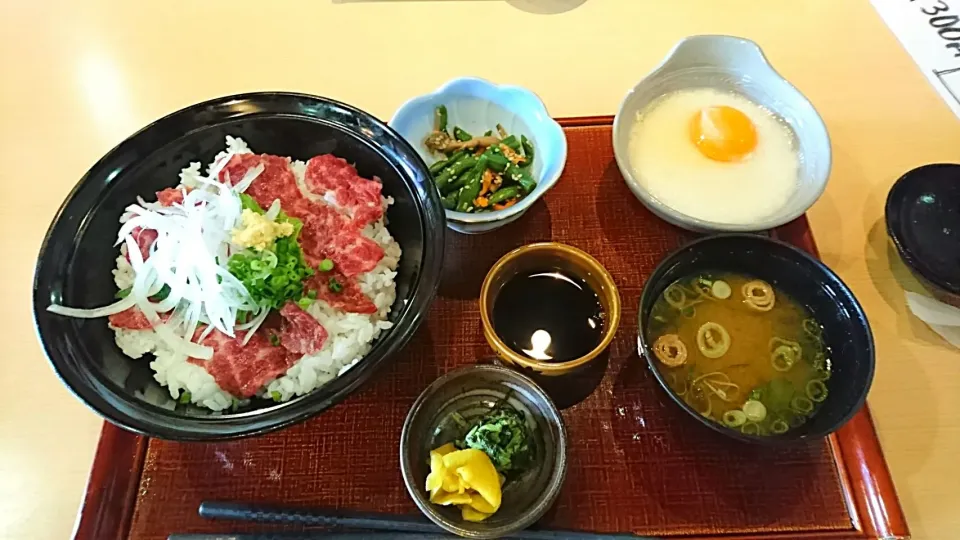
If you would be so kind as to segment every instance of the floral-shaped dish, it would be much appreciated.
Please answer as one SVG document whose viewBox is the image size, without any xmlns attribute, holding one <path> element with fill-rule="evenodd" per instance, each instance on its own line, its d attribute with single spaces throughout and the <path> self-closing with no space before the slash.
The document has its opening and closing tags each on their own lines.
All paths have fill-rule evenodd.
<svg viewBox="0 0 960 540">
<path fill-rule="evenodd" d="M 531 193 L 509 208 L 481 213 L 469 213 L 446 210 L 447 225 L 455 231 L 468 234 L 477 234 L 494 230 L 518 219 L 545 193 L 555 185 L 563 170 L 567 155 L 567 141 L 561 126 L 550 117 L 543 103 L 533 92 L 518 86 L 497 85 L 483 79 L 466 77 L 452 80 L 433 92 L 408 100 L 396 112 L 388 124 L 412 144 L 429 165 L 438 160 L 438 156 L 431 153 L 424 144 L 425 137 L 433 130 L 435 108 L 440 105 L 446 105 L 449 125 L 461 127 L 471 133 L 482 133 L 500 124 L 509 134 L 524 135 L 533 142 L 536 152 L 532 167 L 537 186 Z"/>
</svg>

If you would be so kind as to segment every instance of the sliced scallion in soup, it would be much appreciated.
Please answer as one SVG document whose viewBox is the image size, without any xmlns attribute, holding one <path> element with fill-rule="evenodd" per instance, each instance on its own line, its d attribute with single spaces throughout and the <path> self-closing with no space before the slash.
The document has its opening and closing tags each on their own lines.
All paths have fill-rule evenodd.
<svg viewBox="0 0 960 540">
<path fill-rule="evenodd" d="M 704 417 L 727 427 L 752 435 L 779 435 L 804 424 L 827 398 L 831 364 L 829 352 L 823 341 L 823 329 L 806 308 L 768 282 L 744 275 L 716 272 L 704 272 L 679 279 L 668 286 L 653 305 L 646 331 L 658 367 L 671 389 Z"/>
</svg>

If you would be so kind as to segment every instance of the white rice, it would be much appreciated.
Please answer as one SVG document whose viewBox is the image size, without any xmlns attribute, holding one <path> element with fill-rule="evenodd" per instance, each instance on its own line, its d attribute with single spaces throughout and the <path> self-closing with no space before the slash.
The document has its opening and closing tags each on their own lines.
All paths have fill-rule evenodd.
<svg viewBox="0 0 960 540">
<path fill-rule="evenodd" d="M 373 270 L 357 277 L 361 289 L 377 306 L 378 312 L 370 315 L 344 312 L 333 308 L 322 300 L 315 301 L 307 310 L 328 331 L 328 338 L 319 352 L 303 356 L 283 375 L 268 383 L 258 395 L 268 398 L 279 396 L 281 402 L 310 392 L 339 376 L 363 359 L 382 332 L 393 326 L 387 318 L 396 296 L 395 276 L 401 253 L 400 245 L 393 239 L 382 219 L 366 227 L 362 233 L 384 248 L 385 256 Z M 173 353 L 158 337 L 153 330 L 131 330 L 114 328 L 116 343 L 123 353 L 133 359 L 151 353 L 156 357 L 149 365 L 155 372 L 154 377 L 161 385 L 166 386 L 172 398 L 178 399 L 183 391 L 189 391 L 191 403 L 217 411 L 231 407 L 239 399 L 221 389 L 203 367 L 189 362 L 185 356 Z M 134 277 L 132 268 L 124 255 L 126 246 L 122 246 L 113 275 L 118 289 L 124 289 L 132 285 Z M 207 170 L 220 160 L 238 153 L 251 153 L 250 149 L 242 139 L 227 136 L 227 148 L 216 157 Z M 180 174 L 181 185 L 197 188 L 202 164 L 196 162 L 183 169 Z M 305 163 L 292 160 L 291 167 L 302 190 Z M 384 206 L 392 204 L 392 198 L 384 198 Z"/>
</svg>

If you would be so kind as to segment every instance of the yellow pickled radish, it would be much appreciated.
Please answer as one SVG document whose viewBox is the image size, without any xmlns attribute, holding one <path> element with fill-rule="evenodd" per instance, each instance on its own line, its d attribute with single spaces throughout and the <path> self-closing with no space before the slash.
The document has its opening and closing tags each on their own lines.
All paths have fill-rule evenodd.
<svg viewBox="0 0 960 540">
<path fill-rule="evenodd" d="M 501 504 L 501 493 L 499 476 L 493 464 L 484 451 L 470 448 L 448 454 L 443 457 L 445 468 L 453 469 L 469 488 L 477 492 L 497 510 Z"/>
<path fill-rule="evenodd" d="M 466 521 L 473 522 L 479 522 L 483 521 L 491 516 L 493 514 L 487 513 L 479 512 L 475 510 L 468 505 L 460 506 L 462 518 Z"/>
<path fill-rule="evenodd" d="M 443 505 L 459 505 L 464 519 L 468 521 L 482 521 L 497 511 L 501 504 L 503 476 L 499 474 L 487 454 L 482 451 L 474 449 L 457 450 L 452 444 L 446 444 L 430 452 L 430 471 L 425 484 L 432 503 Z"/>
<path fill-rule="evenodd" d="M 492 514 L 496 512 L 497 508 L 493 507 L 488 501 L 478 494 L 474 493 L 476 494 L 471 495 L 471 499 L 470 503 L 468 503 L 470 507 L 479 512 L 487 514 Z"/>
<path fill-rule="evenodd" d="M 435 497 L 431 498 L 431 502 L 440 505 L 466 505 L 470 503 L 472 499 L 470 494 L 466 493 L 459 493 L 439 492 Z"/>
</svg>

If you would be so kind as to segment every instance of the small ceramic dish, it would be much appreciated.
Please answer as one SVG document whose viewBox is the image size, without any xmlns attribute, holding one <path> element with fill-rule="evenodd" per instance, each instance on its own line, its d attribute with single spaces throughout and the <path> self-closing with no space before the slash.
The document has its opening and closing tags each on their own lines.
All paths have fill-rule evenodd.
<svg viewBox="0 0 960 540">
<path fill-rule="evenodd" d="M 546 242 L 526 245 L 509 252 L 494 264 L 486 276 L 481 288 L 480 309 L 484 336 L 500 359 L 510 364 L 531 369 L 539 374 L 551 376 L 567 374 L 593 361 L 608 347 L 617 331 L 621 315 L 621 302 L 618 290 L 609 272 L 594 258 L 582 250 L 561 243 Z M 495 332 L 493 322 L 493 308 L 498 294 L 508 279 L 520 272 L 536 269 L 555 269 L 567 272 L 584 280 L 599 297 L 604 316 L 604 331 L 600 343 L 586 355 L 566 362 L 549 362 L 533 359 L 512 350 Z"/>
<path fill-rule="evenodd" d="M 885 217 L 888 234 L 905 264 L 918 279 L 938 300 L 960 307 L 960 244 L 957 239 L 960 234 L 960 164 L 930 164 L 911 170 L 898 179 L 888 193 L 885 209 Z"/>
<path fill-rule="evenodd" d="M 630 189 L 644 205 L 661 218 L 680 227 L 700 232 L 748 232 L 774 228 L 799 217 L 816 201 L 825 189 L 831 167 L 831 146 L 825 124 L 811 103 L 770 65 L 759 46 L 753 41 L 736 37 L 707 35 L 686 38 L 676 45 L 661 64 L 626 94 L 615 117 L 613 129 L 613 143 L 618 166 Z M 792 131 L 800 158 L 799 185 L 787 204 L 764 219 L 748 224 L 731 224 L 708 221 L 678 212 L 653 196 L 640 180 L 643 172 L 632 165 L 629 153 L 630 132 L 638 116 L 648 105 L 666 94 L 692 88 L 710 88 L 743 96 L 772 112 Z"/>
<path fill-rule="evenodd" d="M 400 464 L 405 485 L 414 502 L 429 519 L 447 531 L 468 538 L 497 538 L 525 529 L 537 521 L 554 503 L 565 477 L 567 463 L 565 427 L 559 411 L 544 391 L 529 378 L 511 369 L 493 365 L 475 365 L 449 372 L 429 385 L 413 404 L 405 420 L 400 441 Z M 442 506 L 431 503 L 426 488 L 430 451 L 464 435 L 452 419 L 457 412 L 468 425 L 506 398 L 508 404 L 524 415 L 533 439 L 534 456 L 530 469 L 503 484 L 502 504 L 497 512 L 483 522 L 469 522 L 462 519 L 460 510 L 453 506 Z"/>
<path fill-rule="evenodd" d="M 458 232 L 472 234 L 488 232 L 519 219 L 534 203 L 556 184 L 564 168 L 567 156 L 567 141 L 561 126 L 550 117 L 543 103 L 533 92 L 517 86 L 497 85 L 479 78 L 458 78 L 445 84 L 435 91 L 409 100 L 397 110 L 389 124 L 415 148 L 427 164 L 432 164 L 439 158 L 424 146 L 424 139 L 433 129 L 435 107 L 445 105 L 448 112 L 448 126 L 458 126 L 476 136 L 494 128 L 499 122 L 509 134 L 524 135 L 533 142 L 536 152 L 532 167 L 537 186 L 534 191 L 509 208 L 490 212 L 470 213 L 446 210 L 447 226 Z"/>
</svg>

